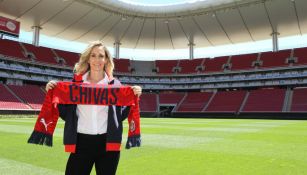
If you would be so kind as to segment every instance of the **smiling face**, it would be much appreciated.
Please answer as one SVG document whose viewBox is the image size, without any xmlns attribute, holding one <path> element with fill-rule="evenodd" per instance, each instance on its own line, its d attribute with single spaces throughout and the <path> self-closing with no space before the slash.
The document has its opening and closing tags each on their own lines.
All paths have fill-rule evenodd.
<svg viewBox="0 0 307 175">
<path fill-rule="evenodd" d="M 88 62 L 90 66 L 90 71 L 104 71 L 104 68 L 108 61 L 107 56 L 106 58 L 105 49 L 104 51 L 103 46 L 95 46 L 92 50 L 89 56 Z"/>
</svg>

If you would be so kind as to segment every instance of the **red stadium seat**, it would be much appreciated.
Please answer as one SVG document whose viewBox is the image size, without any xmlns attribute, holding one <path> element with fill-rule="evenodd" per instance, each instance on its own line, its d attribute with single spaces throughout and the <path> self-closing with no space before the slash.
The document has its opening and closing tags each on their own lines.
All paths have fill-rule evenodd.
<svg viewBox="0 0 307 175">
<path fill-rule="evenodd" d="M 115 66 L 115 70 L 114 70 L 115 72 L 126 73 L 131 73 L 131 69 L 129 68 L 131 68 L 130 64 L 130 60 L 129 59 L 125 59 L 121 58 L 122 59 L 113 59 L 114 61 Z"/>
<path fill-rule="evenodd" d="M 303 48 L 298 48 L 294 49 L 294 55 L 292 56 L 297 57 L 297 63 L 294 63 L 294 65 L 302 65 L 307 64 L 307 47 Z"/>
<path fill-rule="evenodd" d="M 263 61 L 262 65 L 259 67 L 262 68 L 281 67 L 287 66 L 289 65 L 286 60 L 290 57 L 291 51 L 292 50 L 281 50 L 283 51 L 273 52 L 267 52 L 261 53 L 260 60 Z"/>
<path fill-rule="evenodd" d="M 226 64 L 229 58 L 229 56 L 225 56 L 223 57 L 218 57 L 211 59 L 206 59 L 204 63 L 205 68 L 204 71 L 205 73 L 212 72 L 222 72 L 223 70 L 223 65 Z"/>
<path fill-rule="evenodd" d="M 255 90 L 251 91 L 246 102 L 242 112 L 282 112 L 283 105 L 284 103 L 286 89 L 261 89 L 259 90 Z"/>
<path fill-rule="evenodd" d="M 25 43 L 22 43 L 28 52 L 30 52 L 34 54 L 36 58 L 36 61 L 41 62 L 43 62 L 51 64 L 58 64 L 56 60 L 56 54 L 55 56 L 50 48 L 42 47 L 37 47 L 33 45 Z"/>
<path fill-rule="evenodd" d="M 0 85 L 0 109 L 8 109 L 12 110 L 23 109 L 27 109 L 25 110 L 31 109 L 31 108 L 22 102 L 16 97 L 7 89 L 6 89 L 5 85 L 1 84 Z"/>
<path fill-rule="evenodd" d="M 184 99 L 180 106 L 178 107 L 177 111 L 180 112 L 201 112 L 208 102 L 213 93 L 211 92 L 188 92 L 186 97 Z"/>
<path fill-rule="evenodd" d="M 155 62 L 157 70 L 158 69 L 157 73 L 160 74 L 172 74 L 174 73 L 173 70 L 178 64 L 178 60 L 156 60 Z"/>
<path fill-rule="evenodd" d="M 292 102 L 291 107 L 291 112 L 307 112 L 307 88 L 297 88 L 293 90 Z"/>
<path fill-rule="evenodd" d="M 244 55 L 236 55 L 231 57 L 231 70 L 235 70 L 233 71 L 239 70 L 243 70 L 254 69 L 254 67 L 252 65 L 253 62 L 257 60 L 257 58 L 258 54 L 246 54 Z"/>
<path fill-rule="evenodd" d="M 80 57 L 78 53 L 71 52 L 65 51 L 54 49 L 53 49 L 59 57 L 63 58 L 68 66 L 74 67 L 74 65 L 78 62 L 79 58 Z"/>
<path fill-rule="evenodd" d="M 205 111 L 208 112 L 224 112 L 237 113 L 239 110 L 241 106 L 243 101 L 246 94 L 246 91 L 224 91 L 220 92 L 217 92 L 216 94 Z"/>
<path fill-rule="evenodd" d="M 39 86 L 33 85 L 26 85 L 20 86 L 12 85 L 8 85 L 8 86 L 17 96 L 23 100 L 28 104 L 34 109 L 41 109 L 42 104 L 45 96 L 45 93 L 41 90 Z"/>
<path fill-rule="evenodd" d="M 155 94 L 147 93 L 143 93 L 140 100 L 140 111 L 143 112 L 156 112 L 157 110 L 157 95 Z"/>
<path fill-rule="evenodd" d="M 0 54 L 6 55 L 8 56 L 12 56 L 17 58 L 26 60 L 30 61 L 31 59 L 26 57 L 22 48 L 19 42 L 4 39 L 0 39 Z"/>
<path fill-rule="evenodd" d="M 177 104 L 181 101 L 184 96 L 184 93 L 175 92 L 173 93 L 160 93 L 159 96 L 159 103 L 162 104 Z"/>
<path fill-rule="evenodd" d="M 181 74 L 186 74 L 197 73 L 198 71 L 196 69 L 197 67 L 202 65 L 202 62 L 205 60 L 203 59 L 195 59 L 191 60 L 179 60 L 179 66 L 181 69 L 182 70 L 178 72 Z"/>
</svg>

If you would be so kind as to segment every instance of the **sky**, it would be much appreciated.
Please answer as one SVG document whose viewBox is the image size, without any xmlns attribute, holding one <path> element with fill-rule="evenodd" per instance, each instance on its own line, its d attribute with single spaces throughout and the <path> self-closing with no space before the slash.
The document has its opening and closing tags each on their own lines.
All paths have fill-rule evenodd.
<svg viewBox="0 0 307 175">
<path fill-rule="evenodd" d="M 172 5 L 176 5 L 188 3 L 193 3 L 201 1 L 207 1 L 205 0 L 153 0 L 155 1 L 151 0 L 117 0 L 119 1 L 130 4 L 134 5 L 149 6 L 161 6 Z"/>
<path fill-rule="evenodd" d="M 250 53 L 255 53 L 259 52 L 272 51 L 272 39 L 254 42 L 236 44 L 216 46 L 214 47 L 199 48 L 195 48 L 194 53 L 194 58 L 211 58 L 220 56 L 235 55 Z M 159 59 L 160 60 L 183 59 L 189 59 L 189 50 L 187 45 L 187 49 L 156 50 L 136 49 L 120 48 L 120 58 L 126 58 L 134 60 L 138 60 L 151 61 Z M 88 43 L 73 42 L 57 38 L 54 38 L 43 35 L 40 35 L 40 45 L 46 47 L 54 48 L 74 52 L 80 53 L 84 51 Z M 283 38 L 279 38 L 279 48 L 280 50 L 296 48 L 303 47 L 307 47 L 307 34 L 304 35 L 287 37 Z M 32 43 L 32 32 L 26 32 L 21 30 L 20 35 L 18 39 L 5 36 L 5 38 L 16 40 L 21 42 Z M 108 47 L 109 50 L 114 57 L 114 51 L 113 47 Z"/>
</svg>

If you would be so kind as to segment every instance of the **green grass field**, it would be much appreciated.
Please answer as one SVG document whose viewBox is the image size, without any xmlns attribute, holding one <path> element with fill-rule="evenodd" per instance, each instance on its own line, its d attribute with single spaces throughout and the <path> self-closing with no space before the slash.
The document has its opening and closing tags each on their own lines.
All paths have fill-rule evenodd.
<svg viewBox="0 0 307 175">
<path fill-rule="evenodd" d="M 307 174 L 307 121 L 287 120 L 250 120 L 228 119 L 164 119 L 142 118 L 141 122 L 142 130 L 142 147 L 128 150 L 123 149 L 117 175 L 231 175 L 239 175 L 243 174 L 250 175 L 303 175 Z M 62 142 L 63 122 L 59 121 L 54 137 L 54 146 L 51 148 L 44 146 L 40 146 L 26 143 L 34 125 L 35 119 L 31 118 L 9 118 L 6 114 L 5 118 L 0 118 L 0 175 L 58 175 L 63 174 L 68 154 L 64 152 Z M 127 136 L 125 127 L 124 142 Z"/>
</svg>

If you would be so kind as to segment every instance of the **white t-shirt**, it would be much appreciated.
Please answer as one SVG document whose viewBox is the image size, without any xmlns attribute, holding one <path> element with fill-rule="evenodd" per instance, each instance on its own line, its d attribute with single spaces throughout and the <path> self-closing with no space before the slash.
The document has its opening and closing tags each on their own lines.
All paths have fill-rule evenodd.
<svg viewBox="0 0 307 175">
<path fill-rule="evenodd" d="M 77 105 L 77 111 L 76 111 L 78 118 L 77 132 L 80 133 L 93 135 L 102 134 L 107 132 L 108 114 L 108 106 L 100 105 Z M 109 79 L 107 75 L 105 73 L 104 79 L 103 79 L 96 84 L 108 84 Z M 91 83 L 86 80 L 89 74 L 89 71 L 82 76 L 83 82 L 84 83 Z"/>
</svg>

